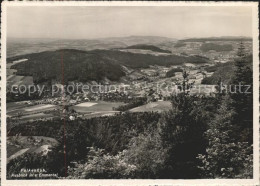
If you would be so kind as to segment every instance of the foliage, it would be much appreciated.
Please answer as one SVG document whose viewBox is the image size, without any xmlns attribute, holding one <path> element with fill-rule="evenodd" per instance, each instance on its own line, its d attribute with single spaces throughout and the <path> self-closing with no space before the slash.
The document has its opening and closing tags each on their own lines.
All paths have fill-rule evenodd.
<svg viewBox="0 0 260 186">
<path fill-rule="evenodd" d="M 109 153 L 105 153 L 103 149 L 96 149 L 92 147 L 91 146 L 88 154 L 87 161 L 85 164 L 75 163 L 75 168 L 69 168 L 68 173 L 69 173 L 69 177 L 67 178 L 80 179 L 90 179 L 88 178 L 97 179 L 107 179 L 111 178 L 115 179 L 122 178 L 130 178 L 133 176 L 137 166 L 127 163 L 124 157 L 126 152 L 127 151 L 120 152 L 116 155 L 110 155 Z"/>
<path fill-rule="evenodd" d="M 235 60 L 235 69 L 234 76 L 231 81 L 232 91 L 230 91 L 231 105 L 234 109 L 235 113 L 233 120 L 233 123 L 237 125 L 241 133 L 241 141 L 248 142 L 252 144 L 253 128 L 253 81 L 252 62 L 253 60 L 251 55 L 246 55 L 244 48 L 243 43 L 241 43 L 237 53 L 237 57 Z M 241 86 L 238 88 L 239 84 Z"/>
<path fill-rule="evenodd" d="M 53 148 L 52 152 L 48 153 L 48 156 L 44 163 L 48 162 L 48 166 L 53 172 L 58 173 L 61 178 L 65 176 L 64 158 L 65 156 L 68 167 L 74 161 L 78 162 L 83 161 L 87 156 L 90 150 L 86 147 L 95 147 L 103 149 L 113 155 L 115 155 L 127 148 L 129 142 L 133 136 L 144 133 L 144 131 L 152 129 L 156 126 L 160 116 L 158 113 L 130 113 L 126 112 L 126 113 L 108 117 L 100 117 L 89 119 L 82 119 L 78 118 L 72 121 L 66 121 L 66 132 L 64 136 L 64 120 L 59 119 L 50 121 L 39 121 L 31 123 L 26 123 L 22 125 L 16 125 L 12 128 L 10 128 L 8 134 L 14 136 L 18 134 L 25 136 L 45 136 L 52 137 L 58 140 L 59 144 Z M 66 149 L 64 149 L 64 141 L 65 139 Z M 66 151 L 66 155 L 64 155 L 64 150 Z"/>
<path fill-rule="evenodd" d="M 243 73 L 238 76 L 235 76 L 236 70 L 237 69 L 236 65 L 238 58 L 234 63 L 233 61 L 221 64 L 217 64 L 217 65 L 211 67 L 207 67 L 206 70 L 214 70 L 214 71 L 213 75 L 209 77 L 205 77 L 202 81 L 202 84 L 210 84 L 212 85 L 217 84 L 218 80 L 221 79 L 223 84 L 231 84 L 235 77 L 239 77 L 241 78 L 240 81 L 245 78 L 246 81 L 250 80 L 247 78 L 252 78 L 252 75 L 250 75 L 250 68 L 252 73 L 252 55 L 245 55 L 243 61 L 243 65 L 245 65 L 244 70 L 245 74 L 243 74 Z"/>
<path fill-rule="evenodd" d="M 238 133 L 235 126 L 231 123 L 234 112 L 228 105 L 229 98 L 226 96 L 221 106 L 218 110 L 216 117 L 212 122 L 209 129 L 205 133 L 209 141 L 209 145 L 206 150 L 206 154 L 203 155 L 201 154 L 198 155 L 198 159 L 201 160 L 201 164 L 199 167 L 203 173 L 203 177 L 208 178 L 251 178 L 253 169 L 252 168 L 253 164 L 252 147 L 246 142 L 239 142 L 236 140 L 236 136 Z"/>
<path fill-rule="evenodd" d="M 160 136 L 159 136 L 157 128 L 156 128 L 152 130 L 154 131 L 148 131 L 143 134 L 139 134 L 138 136 L 132 138 L 129 143 L 127 150 L 126 156 L 127 162 L 128 162 L 135 165 L 136 167 L 136 171 L 135 178 L 150 179 L 160 178 L 161 174 L 162 169 L 163 170 L 166 157 L 166 149 L 163 148 Z"/>
<path fill-rule="evenodd" d="M 253 150 L 252 146 L 253 126 L 253 109 L 252 86 L 252 72 L 250 65 L 247 61 L 249 59 L 244 52 L 245 51 L 242 42 L 238 51 L 238 56 L 235 61 L 235 71 L 231 83 L 232 89 L 226 94 L 218 94 L 217 99 L 221 99 L 221 105 L 216 114 L 215 117 L 209 125 L 209 129 L 204 133 L 209 141 L 206 153 L 198 155 L 198 159 L 202 161 L 199 167 L 202 171 L 202 176 L 206 178 L 252 178 L 253 174 Z M 251 86 L 250 93 L 245 93 L 245 87 L 240 87 L 242 90 L 235 90 L 236 86 L 240 84 Z"/>
<path fill-rule="evenodd" d="M 213 66 L 204 67 L 206 68 L 204 69 L 208 72 L 214 72 L 218 70 L 219 68 L 223 68 L 221 69 L 228 67 L 226 66 L 230 66 L 232 64 L 231 60 L 230 62 L 222 63 L 218 63 Z"/>
<path fill-rule="evenodd" d="M 6 93 L 6 100 L 7 98 L 6 102 L 8 103 L 11 102 L 15 102 L 29 100 L 35 100 L 40 99 L 44 96 L 43 95 L 39 95 L 39 93 L 37 92 L 33 93 L 28 91 L 30 90 L 28 88 L 24 93 L 20 93 L 20 91 L 16 91 L 19 93 L 16 93 L 9 91 Z"/>
<path fill-rule="evenodd" d="M 77 179 L 77 178 L 81 179 L 92 178 L 96 179 L 103 178 L 101 179 L 116 178 L 159 178 L 161 169 L 163 169 L 166 152 L 161 145 L 160 137 L 156 131 L 147 132 L 154 129 L 151 129 L 146 132 L 140 134 L 137 136 L 132 138 L 129 143 L 128 147 L 124 150 L 115 155 L 113 155 L 104 152 L 106 151 L 102 149 L 96 149 L 92 147 L 88 148 L 89 150 L 86 163 L 75 163 L 69 170 L 69 178 Z"/>
<path fill-rule="evenodd" d="M 115 108 L 115 110 L 124 112 L 125 111 L 129 110 L 133 108 L 138 107 L 147 103 L 147 98 L 145 97 L 140 97 L 142 98 L 137 98 L 132 100 L 132 101 L 125 105 L 117 106 L 119 107 Z"/>
<path fill-rule="evenodd" d="M 48 175 L 49 174 L 55 174 L 57 173 L 53 172 L 51 164 L 48 163 L 48 159 L 47 156 L 43 156 L 41 153 L 39 154 L 34 153 L 30 154 L 31 153 L 27 153 L 17 158 L 10 160 L 7 165 L 7 177 L 11 178 L 13 174 L 19 174 L 21 173 L 21 169 L 40 169 L 38 168 L 45 169 Z M 43 179 L 53 179 L 57 178 L 56 176 L 52 175 L 48 176 L 47 176 Z M 41 178 L 29 177 L 29 173 L 27 173 L 27 176 L 22 179 L 39 179 Z"/>
<path fill-rule="evenodd" d="M 198 169 L 196 167 L 196 157 L 198 153 L 204 152 L 205 148 L 205 141 L 203 137 L 203 133 L 205 130 L 207 118 L 207 114 L 203 111 L 203 107 L 197 97 L 189 95 L 189 91 L 192 86 L 192 83 L 189 83 L 188 75 L 184 70 L 183 75 L 184 79 L 183 82 L 179 83 L 182 87 L 181 90 L 182 92 L 172 97 L 172 101 L 173 109 L 170 111 L 163 114 L 161 119 L 159 123 L 160 134 L 162 141 L 163 147 L 167 149 L 167 158 L 165 162 L 164 178 L 196 178 L 198 173 Z"/>
<path fill-rule="evenodd" d="M 203 78 L 202 83 L 203 84 L 205 84 L 214 85 L 218 83 L 219 79 L 221 79 L 223 84 L 229 84 L 231 80 L 234 73 L 233 74 L 234 68 L 234 63 L 232 62 L 226 62 L 228 63 L 219 64 L 212 67 L 209 67 L 205 69 L 208 71 L 213 71 L 215 72 L 211 76 Z"/>
<path fill-rule="evenodd" d="M 175 76 L 175 72 L 182 72 L 184 71 L 180 68 L 172 68 L 174 69 L 170 69 L 166 74 L 166 77 L 174 77 Z"/>
<path fill-rule="evenodd" d="M 45 52 L 30 54 L 24 56 L 28 61 L 13 65 L 12 68 L 17 69 L 17 75 L 26 74 L 32 76 L 36 84 L 44 82 L 51 80 L 56 80 L 61 82 L 64 77 L 65 83 L 69 81 L 76 80 L 83 82 L 92 80 L 99 81 L 106 77 L 111 80 L 118 80 L 125 75 L 120 65 L 112 60 L 109 60 L 102 57 L 100 55 L 78 50 L 70 49 L 62 49 L 64 50 L 50 51 Z"/>
<path fill-rule="evenodd" d="M 236 178 L 251 179 L 253 175 L 253 160 L 252 147 L 248 146 L 248 144 L 244 142 L 244 143 L 239 142 L 237 143 L 220 144 L 217 140 L 212 148 L 207 149 L 207 155 L 198 154 L 198 159 L 202 160 L 202 166 L 198 166 L 203 172 L 203 177 L 208 178 Z M 239 152 L 239 157 L 237 153 L 235 152 Z M 218 140 L 218 138 L 215 139 Z"/>
</svg>

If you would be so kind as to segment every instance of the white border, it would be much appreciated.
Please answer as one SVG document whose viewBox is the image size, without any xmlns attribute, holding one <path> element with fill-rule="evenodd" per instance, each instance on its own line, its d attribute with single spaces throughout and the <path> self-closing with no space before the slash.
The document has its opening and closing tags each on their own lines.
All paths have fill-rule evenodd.
<svg viewBox="0 0 260 186">
<path fill-rule="evenodd" d="M 84 2 L 66 1 L 62 2 L 56 1 L 55 2 L 45 1 L 31 2 L 27 1 L 21 2 L 13 1 L 15 2 L 2 2 L 1 31 L 2 38 L 1 41 L 2 51 L 1 74 L 2 78 L 1 85 L 1 119 L 2 123 L 1 132 L 1 139 L 2 143 L 1 148 L 1 177 L 3 186 L 12 185 L 26 186 L 33 185 L 53 185 L 57 186 L 72 185 L 145 185 L 259 185 L 259 58 L 258 54 L 259 50 L 259 44 L 258 37 L 259 33 L 258 26 L 258 2 L 160 2 L 134 1 L 130 2 L 124 1 L 100 2 L 92 1 Z M 125 179 L 119 180 L 6 180 L 6 113 L 6 60 L 6 24 L 7 8 L 12 6 L 248 6 L 252 7 L 253 39 L 253 62 L 254 104 L 254 171 L 254 175 L 253 179 L 208 179 L 186 180 L 172 180 L 168 179 L 160 180 L 142 179 L 134 180 L 136 179 L 126 180 Z"/>
</svg>

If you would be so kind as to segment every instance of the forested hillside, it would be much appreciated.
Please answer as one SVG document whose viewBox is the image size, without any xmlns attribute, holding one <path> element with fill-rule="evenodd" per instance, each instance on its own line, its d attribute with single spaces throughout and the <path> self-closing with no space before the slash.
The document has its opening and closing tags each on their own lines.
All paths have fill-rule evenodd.
<svg viewBox="0 0 260 186">
<path fill-rule="evenodd" d="M 220 81 L 226 84 L 230 83 L 231 80 L 234 75 L 235 65 L 235 63 L 233 62 L 226 62 L 228 63 L 218 64 L 217 65 L 210 67 L 209 66 L 206 70 L 213 72 L 214 71 L 213 75 L 209 77 L 205 77 L 202 81 L 202 84 L 208 84 L 215 85 Z M 246 66 L 252 69 L 252 61 L 253 63 L 252 55 L 249 55 L 245 57 L 245 62 L 244 62 Z"/>
<path fill-rule="evenodd" d="M 166 50 L 160 49 L 160 48 L 153 45 L 149 45 L 139 44 L 138 45 L 134 45 L 126 47 L 126 49 L 135 49 L 150 50 L 155 52 L 170 53 L 172 52 L 168 50 Z"/>
<path fill-rule="evenodd" d="M 62 49 L 64 50 L 50 51 L 20 56 L 7 59 L 7 61 L 13 61 L 19 59 L 28 59 L 28 61 L 13 65 L 12 68 L 17 69 L 17 75 L 33 76 L 34 82 L 43 82 L 52 79 L 60 81 L 64 75 L 64 82 L 74 80 L 84 82 L 94 80 L 99 81 L 105 78 L 105 77 L 113 81 L 117 81 L 121 77 L 125 75 L 121 65 L 127 66 L 133 68 L 145 68 L 151 65 L 164 65 L 162 66 L 179 65 L 186 62 L 193 63 L 205 63 L 209 61 L 207 59 L 199 56 L 194 56 L 186 57 L 174 55 L 164 56 L 156 56 L 145 54 L 140 54 L 110 50 L 102 50 L 84 51 L 69 49 Z"/>
</svg>

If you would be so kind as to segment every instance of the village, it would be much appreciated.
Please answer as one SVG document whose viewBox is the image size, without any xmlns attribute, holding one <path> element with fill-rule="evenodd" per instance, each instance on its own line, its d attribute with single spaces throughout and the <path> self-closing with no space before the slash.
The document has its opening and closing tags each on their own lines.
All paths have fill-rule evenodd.
<svg viewBox="0 0 260 186">
<path fill-rule="evenodd" d="M 7 115 L 9 119 L 20 119 L 20 122 L 51 119 L 58 118 L 64 115 L 73 121 L 76 117 L 87 118 L 112 115 L 118 113 L 122 105 L 130 105 L 143 99 L 147 101 L 134 104 L 136 108 L 129 107 L 128 111 L 142 111 L 149 110 L 158 112 L 171 108 L 169 100 L 170 96 L 180 91 L 176 85 L 183 80 L 183 71 L 187 71 L 189 81 L 193 86 L 190 91 L 190 94 L 205 96 L 214 96 L 215 89 L 215 85 L 202 84 L 203 79 L 211 76 L 215 72 L 208 69 L 222 63 L 229 63 L 235 57 L 239 42 L 230 40 L 232 41 L 210 41 L 202 42 L 188 41 L 181 43 L 179 47 L 175 47 L 171 50 L 172 54 L 166 53 L 163 55 L 177 55 L 194 56 L 198 55 L 209 60 L 209 63 L 185 63 L 177 65 L 167 66 L 151 65 L 147 68 L 141 68 L 135 69 L 122 65 L 122 68 L 125 74 L 119 81 L 111 81 L 105 77 L 102 81 L 91 81 L 85 82 L 69 81 L 64 85 L 57 81 L 52 81 L 51 84 L 45 83 L 35 85 L 32 76 L 24 76 L 16 74 L 17 70 L 13 69 L 12 66 L 22 62 L 26 63 L 28 59 L 20 59 L 7 63 L 7 98 L 11 100 L 7 105 Z M 44 87 L 43 92 L 35 91 L 32 97 L 17 93 L 20 85 L 26 87 L 30 85 Z M 228 45 L 232 46 L 233 50 L 217 52 L 213 50 L 206 51 L 202 51 L 202 45 L 209 43 L 220 46 Z M 120 51 L 154 55 L 162 55 L 162 53 L 153 51 L 133 49 L 120 49 Z M 252 41 L 244 41 L 246 51 L 252 51 Z"/>
</svg>

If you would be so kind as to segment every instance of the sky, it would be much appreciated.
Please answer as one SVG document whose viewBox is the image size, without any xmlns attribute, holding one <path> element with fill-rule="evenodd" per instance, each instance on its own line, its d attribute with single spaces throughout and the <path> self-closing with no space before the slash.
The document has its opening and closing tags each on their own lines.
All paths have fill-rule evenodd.
<svg viewBox="0 0 260 186">
<path fill-rule="evenodd" d="M 7 37 L 12 38 L 53 38 L 76 39 L 89 39 L 109 37 L 142 36 L 161 36 L 179 39 L 184 38 L 201 37 L 236 36 L 252 36 L 252 12 L 251 7 L 224 7 L 220 6 L 216 7 L 186 7 L 135 7 L 73 7 L 17 7 L 7 7 Z"/>
</svg>

